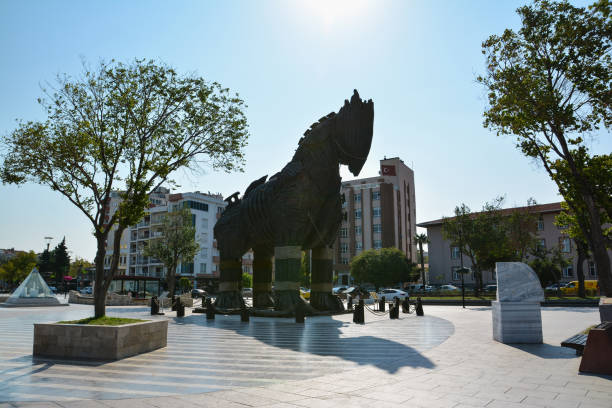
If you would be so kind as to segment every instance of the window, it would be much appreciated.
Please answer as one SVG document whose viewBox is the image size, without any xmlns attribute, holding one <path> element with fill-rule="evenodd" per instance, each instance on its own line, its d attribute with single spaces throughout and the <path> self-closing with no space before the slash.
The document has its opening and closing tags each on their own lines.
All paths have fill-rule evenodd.
<svg viewBox="0 0 612 408">
<path fill-rule="evenodd" d="M 381 208 L 379 207 L 374 207 L 373 210 L 373 217 L 380 217 L 381 215 Z"/>
<path fill-rule="evenodd" d="M 376 233 L 381 233 L 382 231 L 382 229 L 381 224 L 373 224 L 373 232 Z"/>
<path fill-rule="evenodd" d="M 452 279 L 455 281 L 459 281 L 461 280 L 461 276 L 459 272 L 458 271 L 460 267 L 454 266 L 455 267 L 451 267 L 451 268 Z"/>
<path fill-rule="evenodd" d="M 454 246 L 452 247 L 451 248 L 451 259 L 459 259 L 460 257 L 460 249 L 458 246 Z"/>
<path fill-rule="evenodd" d="M 382 247 L 382 241 L 380 240 L 374 240 L 373 245 L 374 249 L 381 249 Z"/>
<path fill-rule="evenodd" d="M 340 246 L 340 252 L 343 254 L 348 253 L 348 244 L 344 243 L 341 243 Z"/>
<path fill-rule="evenodd" d="M 544 220 L 542 215 L 540 215 L 537 222 L 537 230 L 539 231 L 543 231 L 544 229 Z"/>
<path fill-rule="evenodd" d="M 355 219 L 361 219 L 362 213 L 361 209 L 356 209 L 355 212 Z"/>
<path fill-rule="evenodd" d="M 539 239 L 536 243 L 537 249 L 540 250 L 545 250 L 546 248 L 546 244 L 545 239 Z"/>
<path fill-rule="evenodd" d="M 201 256 L 204 257 L 208 257 L 208 248 L 205 247 L 201 249 Z"/>
<path fill-rule="evenodd" d="M 200 273 L 202 274 L 206 274 L 207 272 L 206 273 L 207 268 L 207 264 L 205 263 L 200 263 Z"/>
<path fill-rule="evenodd" d="M 356 246 L 355 244 L 356 250 L 361 250 L 363 249 L 363 245 L 362 242 L 356 242 Z"/>
<path fill-rule="evenodd" d="M 356 203 L 361 202 L 361 193 L 358 193 L 354 195 L 354 202 Z"/>
<path fill-rule="evenodd" d="M 204 211 L 208 212 L 208 204 L 190 200 L 188 200 L 183 202 L 183 206 L 187 208 L 193 209 L 195 210 Z"/>
<path fill-rule="evenodd" d="M 349 237 L 348 236 L 348 233 L 347 228 L 343 228 L 345 227 L 341 228 L 340 229 L 340 237 L 345 238 Z"/>
<path fill-rule="evenodd" d="M 566 253 L 570 253 L 571 249 L 571 245 L 570 238 L 566 237 L 561 237 L 559 246 L 561 250 L 561 252 Z"/>
<path fill-rule="evenodd" d="M 355 235 L 361 235 L 362 233 L 362 227 L 360 226 L 355 226 Z"/>
<path fill-rule="evenodd" d="M 597 272 L 596 270 L 595 263 L 591 261 L 589 261 L 588 264 L 589 274 L 592 276 L 597 276 Z"/>
<path fill-rule="evenodd" d="M 342 257 L 341 260 L 341 264 L 345 265 L 349 264 L 349 259 L 346 257 Z"/>
<path fill-rule="evenodd" d="M 380 200 L 380 191 L 373 191 L 372 194 L 372 200 Z"/>
<path fill-rule="evenodd" d="M 563 268 L 563 277 L 572 277 L 573 275 L 573 268 L 572 266 L 568 266 Z"/>
</svg>

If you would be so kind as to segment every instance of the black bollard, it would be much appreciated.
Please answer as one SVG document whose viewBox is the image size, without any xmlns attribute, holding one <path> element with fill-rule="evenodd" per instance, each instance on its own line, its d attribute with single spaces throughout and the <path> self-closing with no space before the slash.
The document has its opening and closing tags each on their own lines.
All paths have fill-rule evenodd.
<svg viewBox="0 0 612 408">
<path fill-rule="evenodd" d="M 209 320 L 214 320 L 215 318 L 215 308 L 213 304 L 212 303 L 210 298 L 207 298 L 206 301 L 206 319 Z"/>
<path fill-rule="evenodd" d="M 352 310 L 353 308 L 353 300 L 351 295 L 347 296 L 347 310 Z"/>
<path fill-rule="evenodd" d="M 384 296 L 380 299 L 379 304 L 379 311 L 384 312 L 385 312 L 386 308 L 385 310 L 386 300 Z"/>
<path fill-rule="evenodd" d="M 400 300 L 396 297 L 393 304 L 392 309 L 390 309 L 390 315 L 392 311 L 392 319 L 399 319 Z"/>
<path fill-rule="evenodd" d="M 359 324 L 363 324 L 364 322 L 364 303 L 362 299 L 361 298 L 356 306 L 355 304 L 353 315 L 353 322 Z"/>
<path fill-rule="evenodd" d="M 151 315 L 155 315 L 159 314 L 159 304 L 157 296 L 152 296 L 151 299 Z"/>
<path fill-rule="evenodd" d="M 420 297 L 417 297 L 416 304 L 416 315 L 419 316 L 424 316 L 422 301 Z"/>
<path fill-rule="evenodd" d="M 184 317 L 185 315 L 185 306 L 181 300 L 180 297 L 177 297 L 176 303 L 176 307 L 177 317 Z"/>
<path fill-rule="evenodd" d="M 305 322 L 304 309 L 302 305 L 298 304 L 295 308 L 295 322 L 298 323 L 303 323 Z"/>
<path fill-rule="evenodd" d="M 240 314 L 241 318 L 241 322 L 249 322 L 250 318 L 250 314 L 248 309 L 247 308 L 243 306 L 241 309 L 241 313 Z"/>
<path fill-rule="evenodd" d="M 409 303 L 409 299 L 407 296 L 402 302 L 402 313 L 410 313 Z"/>
<path fill-rule="evenodd" d="M 171 301 L 171 311 L 175 311 L 177 310 L 177 306 L 176 299 L 178 299 L 174 296 L 172 296 Z"/>
</svg>

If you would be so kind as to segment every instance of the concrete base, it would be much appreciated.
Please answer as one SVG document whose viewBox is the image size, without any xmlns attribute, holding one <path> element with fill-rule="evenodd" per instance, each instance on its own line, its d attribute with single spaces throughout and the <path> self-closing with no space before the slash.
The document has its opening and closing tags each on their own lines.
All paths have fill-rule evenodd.
<svg viewBox="0 0 612 408">
<path fill-rule="evenodd" d="M 493 339 L 506 344 L 519 343 L 543 343 L 541 312 L 539 302 L 506 302 L 492 301 Z"/>
<path fill-rule="evenodd" d="M 603 297 L 603 295 L 600 299 L 599 305 L 599 309 L 600 317 L 602 323 L 608 321 L 612 322 L 612 298 L 610 297 Z"/>
<path fill-rule="evenodd" d="M 72 359 L 111 360 L 116 360 L 161 348 L 166 347 L 168 320 L 156 320 L 129 324 L 118 326 L 106 326 L 50 323 L 34 324 L 34 335 L 33 356 L 38 357 L 48 357 Z"/>
</svg>

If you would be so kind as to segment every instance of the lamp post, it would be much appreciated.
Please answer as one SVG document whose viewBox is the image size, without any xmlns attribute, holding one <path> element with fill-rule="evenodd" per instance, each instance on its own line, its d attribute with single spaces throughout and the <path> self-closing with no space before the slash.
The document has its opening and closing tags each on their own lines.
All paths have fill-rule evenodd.
<svg viewBox="0 0 612 408">
<path fill-rule="evenodd" d="M 459 272 L 461 276 L 461 280 L 462 300 L 462 306 L 465 310 L 465 295 L 464 276 L 467 272 L 468 274 L 470 270 L 471 269 L 464 267 L 463 263 L 462 242 L 462 227 L 459 232 L 460 242 L 459 241 L 460 259 L 460 269 L 456 272 Z"/>
</svg>

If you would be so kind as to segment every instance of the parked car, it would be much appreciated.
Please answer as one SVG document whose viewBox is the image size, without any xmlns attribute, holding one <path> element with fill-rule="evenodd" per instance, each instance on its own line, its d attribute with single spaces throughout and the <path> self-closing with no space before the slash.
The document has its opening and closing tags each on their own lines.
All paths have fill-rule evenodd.
<svg viewBox="0 0 612 408">
<path fill-rule="evenodd" d="M 90 286 L 83 288 L 80 291 L 81 294 L 91 295 L 92 293 L 92 289 L 94 289 Z"/>
<path fill-rule="evenodd" d="M 439 290 L 440 291 L 442 292 L 455 291 L 459 290 L 459 288 L 453 285 L 447 284 L 449 285 L 442 285 Z"/>
<path fill-rule="evenodd" d="M 396 298 L 400 298 L 398 299 L 403 300 L 407 297 L 409 297 L 408 293 L 402 290 L 394 289 L 381 289 L 377 294 L 378 299 L 381 299 L 383 296 L 387 302 L 391 302 Z"/>
<path fill-rule="evenodd" d="M 558 291 L 562 286 L 563 288 L 564 284 L 557 283 L 553 283 L 545 288 L 545 290 L 547 290 Z"/>
<path fill-rule="evenodd" d="M 247 297 L 252 298 L 253 296 L 253 292 L 252 288 L 243 288 L 242 291 L 242 295 L 243 297 Z"/>
<path fill-rule="evenodd" d="M 207 292 L 205 290 L 195 288 L 197 289 L 192 289 L 191 293 L 191 297 L 194 298 L 201 298 L 205 296 L 207 296 Z"/>
<path fill-rule="evenodd" d="M 51 293 L 57 294 L 57 288 L 54 286 L 49 286 L 49 289 L 53 292 Z"/>
<path fill-rule="evenodd" d="M 345 286 L 337 286 L 332 289 L 333 294 L 338 295 L 345 290 L 349 288 Z"/>
<path fill-rule="evenodd" d="M 309 300 L 310 298 L 310 289 L 305 288 L 301 287 L 300 288 L 300 294 L 305 300 Z"/>
<path fill-rule="evenodd" d="M 564 286 L 560 288 L 561 292 L 566 295 L 578 295 L 579 283 L 578 281 L 571 281 Z M 599 289 L 599 282 L 596 280 L 584 280 L 584 286 L 586 290 L 591 290 L 595 292 Z"/>
</svg>

